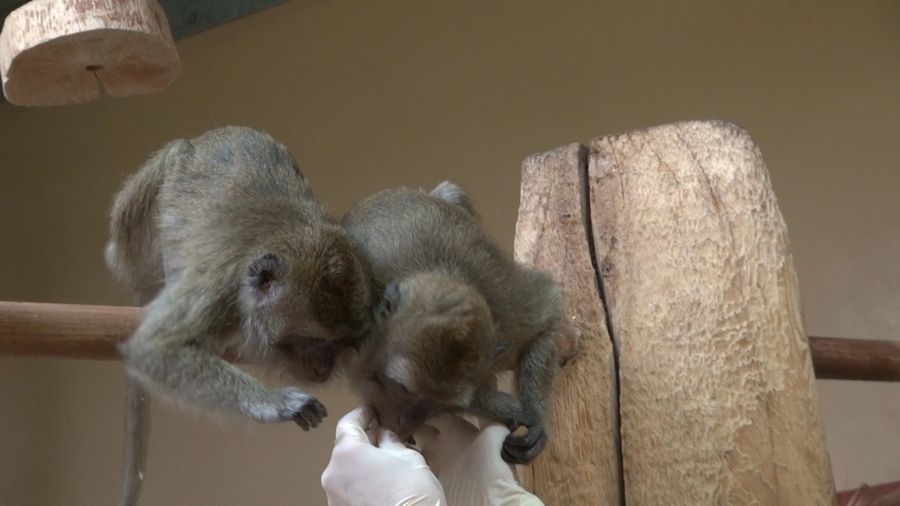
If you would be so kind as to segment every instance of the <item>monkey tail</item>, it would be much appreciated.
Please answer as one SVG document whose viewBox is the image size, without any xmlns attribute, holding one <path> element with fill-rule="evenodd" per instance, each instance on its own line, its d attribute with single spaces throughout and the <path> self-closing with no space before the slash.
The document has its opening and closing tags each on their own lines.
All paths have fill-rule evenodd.
<svg viewBox="0 0 900 506">
<path fill-rule="evenodd" d="M 150 425 L 150 399 L 147 391 L 136 377 L 129 374 L 126 377 L 126 395 L 125 422 L 123 442 L 123 473 L 120 496 L 120 506 L 137 506 L 144 477 L 144 470 L 146 465 L 148 440 Z M 149 290 L 136 290 L 132 300 L 135 305 L 142 306 L 148 302 L 152 296 Z"/>
<path fill-rule="evenodd" d="M 123 463 L 123 475 L 120 502 L 120 506 L 137 506 L 143 480 L 147 454 L 147 447 L 150 419 L 150 400 L 144 388 L 135 377 L 128 376 L 126 386 L 126 400 L 125 429 Z"/>
<path fill-rule="evenodd" d="M 165 277 L 164 265 L 157 221 L 158 198 L 159 192 L 171 167 L 182 159 L 186 149 L 190 149 L 190 142 L 176 139 L 157 152 L 127 181 L 116 197 L 110 213 L 110 238 L 105 251 L 105 259 L 111 271 L 133 290 L 135 305 L 144 305 L 154 297 L 162 287 Z M 128 375 L 126 382 L 126 404 L 123 449 L 123 475 L 121 485 L 120 506 L 137 506 L 144 477 L 150 421 L 150 400 L 148 394 L 137 378 Z"/>
</svg>

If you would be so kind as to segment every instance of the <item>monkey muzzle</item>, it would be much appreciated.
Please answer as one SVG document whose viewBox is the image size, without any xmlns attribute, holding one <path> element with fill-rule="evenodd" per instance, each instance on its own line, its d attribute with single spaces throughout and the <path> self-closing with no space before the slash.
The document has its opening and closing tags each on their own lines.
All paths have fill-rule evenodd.
<svg viewBox="0 0 900 506">
<path fill-rule="evenodd" d="M 412 404 L 405 405 L 393 404 L 389 406 L 374 406 L 373 408 L 381 426 L 397 434 L 401 440 L 406 440 L 412 437 L 413 435 L 427 420 L 440 413 L 440 410 L 431 401 L 423 400 Z"/>
</svg>

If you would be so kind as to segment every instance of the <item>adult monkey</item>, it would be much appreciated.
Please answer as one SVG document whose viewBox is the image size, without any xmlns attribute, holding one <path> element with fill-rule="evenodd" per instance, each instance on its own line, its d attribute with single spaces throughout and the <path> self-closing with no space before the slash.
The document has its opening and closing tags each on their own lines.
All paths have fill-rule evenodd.
<svg viewBox="0 0 900 506">
<path fill-rule="evenodd" d="M 301 382 L 327 381 L 345 349 L 358 346 L 357 340 L 368 331 L 371 321 L 371 286 L 368 268 L 343 230 L 319 204 L 286 148 L 264 133 L 240 126 L 215 129 L 191 140 L 174 140 L 152 156 L 125 184 L 113 203 L 106 261 L 113 273 L 133 290 L 137 304 L 148 303 L 145 317 L 135 333 L 120 347 L 128 373 L 128 410 L 126 417 L 125 468 L 121 504 L 136 505 L 143 477 L 148 411 L 143 387 L 148 386 L 180 401 L 244 415 L 260 422 L 294 421 L 305 430 L 316 427 L 327 413 L 320 401 L 297 387 L 269 389 L 219 356 L 229 350 L 250 361 L 284 367 Z"/>
</svg>

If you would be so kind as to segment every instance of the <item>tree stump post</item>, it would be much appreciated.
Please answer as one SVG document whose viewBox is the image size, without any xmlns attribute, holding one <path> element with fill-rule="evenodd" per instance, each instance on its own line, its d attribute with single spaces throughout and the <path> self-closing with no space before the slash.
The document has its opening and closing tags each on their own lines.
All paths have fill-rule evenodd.
<svg viewBox="0 0 900 506">
<path fill-rule="evenodd" d="M 581 150 L 573 146 L 525 160 L 516 247 L 517 259 L 551 271 L 565 287 L 570 313 L 581 319 L 582 354 L 564 369 L 557 390 L 552 441 L 526 477 L 530 486 L 549 504 L 689 505 L 723 504 L 802 505 L 833 505 L 834 489 L 817 400 L 809 346 L 801 321 L 797 283 L 785 227 L 760 152 L 744 130 L 722 122 L 688 122 L 601 138 L 591 142 L 586 180 L 562 179 L 559 158 Z M 610 491 L 617 474 L 593 463 L 611 459 L 590 452 L 611 452 L 622 464 L 622 495 Z M 565 215 L 587 212 L 585 234 L 566 227 Z M 581 295 L 594 280 L 585 263 L 589 262 L 601 272 L 593 303 Z M 620 415 L 616 432 L 614 418 L 585 408 L 602 402 Z M 581 206 L 562 206 L 576 194 L 584 195 Z M 564 496 L 568 488 L 595 495 L 586 495 Z M 609 394 L 618 376 L 618 402 Z M 621 438 L 604 446 L 595 440 L 609 437 Z M 615 360 L 602 358 L 605 351 L 615 353 Z M 605 310 L 610 324 L 595 315 Z M 591 246 L 578 244 L 586 236 Z M 603 344 L 609 334 L 614 345 Z"/>
<path fill-rule="evenodd" d="M 620 504 L 621 473 L 618 452 L 618 416 L 611 340 L 606 328 L 606 317 L 600 295 L 597 273 L 591 258 L 586 205 L 587 150 L 583 145 L 573 144 L 550 152 L 534 155 L 524 161 L 522 171 L 522 191 L 515 240 L 515 257 L 517 261 L 537 265 L 553 275 L 563 288 L 568 329 L 558 345 L 564 359 L 575 355 L 561 371 L 556 387 L 549 445 L 530 466 L 519 470 L 520 480 L 549 505 Z"/>
</svg>

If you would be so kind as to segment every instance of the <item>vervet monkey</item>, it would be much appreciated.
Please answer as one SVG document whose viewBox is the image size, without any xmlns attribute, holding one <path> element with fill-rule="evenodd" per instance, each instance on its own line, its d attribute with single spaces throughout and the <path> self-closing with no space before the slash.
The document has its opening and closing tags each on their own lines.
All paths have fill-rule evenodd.
<svg viewBox="0 0 900 506">
<path fill-rule="evenodd" d="M 320 205 L 287 149 L 265 133 L 242 127 L 224 127 L 188 140 L 174 140 L 157 152 L 124 185 L 113 203 L 106 259 L 111 271 L 134 291 L 138 304 L 147 304 L 145 317 L 135 333 L 119 347 L 129 375 L 129 411 L 127 415 L 126 466 L 122 504 L 135 505 L 143 476 L 145 429 L 135 429 L 147 415 L 139 409 L 143 384 L 187 404 L 240 414 L 260 422 L 294 421 L 305 430 L 318 426 L 327 411 L 317 399 L 296 387 L 269 389 L 219 356 L 229 351 L 249 361 L 284 367 L 300 381 L 317 382 L 329 379 L 340 352 L 366 333 L 371 324 L 371 286 L 369 270 L 339 224 Z"/>
<path fill-rule="evenodd" d="M 528 463 L 544 448 L 550 395 L 557 366 L 554 341 L 562 326 L 563 314 L 560 290 L 548 274 L 516 263 L 499 250 L 483 231 L 467 193 L 454 184 L 445 181 L 430 193 L 405 189 L 386 190 L 357 203 L 342 220 L 350 236 L 368 258 L 376 283 L 384 294 L 376 315 L 375 336 L 365 341 L 357 364 L 350 369 L 353 384 L 365 401 L 374 408 L 383 426 L 407 438 L 429 417 L 445 411 L 468 412 L 508 424 L 513 429 L 523 425 L 528 431 L 523 435 L 512 433 L 505 441 L 501 456 L 510 463 Z M 517 383 L 515 396 L 496 390 L 494 372 L 513 368 Z"/>
</svg>

